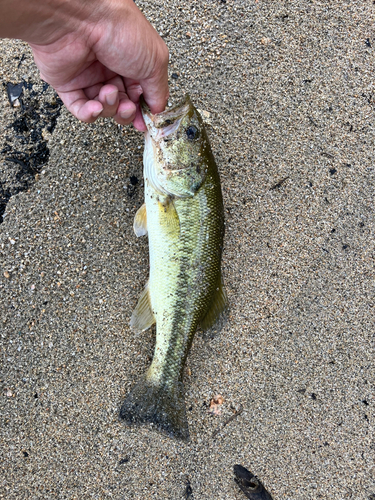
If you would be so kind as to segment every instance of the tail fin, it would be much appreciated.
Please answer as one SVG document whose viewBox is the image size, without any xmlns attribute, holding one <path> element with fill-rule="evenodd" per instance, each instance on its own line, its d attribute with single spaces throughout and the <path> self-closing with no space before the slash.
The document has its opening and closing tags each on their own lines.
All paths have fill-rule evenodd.
<svg viewBox="0 0 375 500">
<path fill-rule="evenodd" d="M 156 384 L 149 380 L 144 376 L 133 388 L 127 397 L 120 411 L 120 417 L 129 423 L 152 423 L 160 430 L 171 436 L 184 440 L 189 440 L 189 434 L 185 408 L 183 383 L 179 381 L 172 385 L 160 384 Z"/>
</svg>

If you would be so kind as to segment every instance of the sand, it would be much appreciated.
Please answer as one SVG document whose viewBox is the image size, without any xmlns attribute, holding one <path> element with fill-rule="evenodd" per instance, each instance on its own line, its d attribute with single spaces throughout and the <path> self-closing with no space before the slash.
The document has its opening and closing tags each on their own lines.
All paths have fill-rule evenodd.
<svg viewBox="0 0 375 500">
<path fill-rule="evenodd" d="M 367 500 L 375 493 L 374 389 L 374 143 L 375 69 L 374 6 L 372 1 L 191 1 L 161 0 L 140 5 L 170 47 L 170 81 L 171 103 L 188 91 L 197 107 L 210 113 L 209 135 L 222 180 L 226 222 L 223 271 L 230 303 L 230 314 L 224 327 L 211 339 L 197 332 L 185 372 L 186 403 L 191 439 L 189 443 L 174 441 L 147 426 L 130 428 L 118 419 L 119 408 L 129 390 L 149 364 L 153 353 L 154 331 L 133 334 L 128 322 L 148 275 L 148 240 L 135 238 L 131 222 L 143 199 L 142 167 L 143 135 L 106 119 L 91 125 L 80 123 L 58 104 L 51 88 L 44 89 L 26 43 L 1 40 L 0 71 L 1 189 L 5 211 L 0 230 L 0 499 L 183 499 L 188 480 L 195 500 L 240 500 L 246 498 L 233 481 L 233 464 L 242 464 L 259 477 L 276 500 L 344 499 Z M 28 81 L 23 100 L 33 109 L 28 131 L 15 130 L 14 123 L 23 111 L 10 106 L 4 84 Z M 223 396 L 219 416 L 207 412 L 212 396 Z M 34 155 L 35 170 L 25 167 L 24 151 Z M 243 411 L 212 437 L 215 430 L 242 407 Z"/>
</svg>

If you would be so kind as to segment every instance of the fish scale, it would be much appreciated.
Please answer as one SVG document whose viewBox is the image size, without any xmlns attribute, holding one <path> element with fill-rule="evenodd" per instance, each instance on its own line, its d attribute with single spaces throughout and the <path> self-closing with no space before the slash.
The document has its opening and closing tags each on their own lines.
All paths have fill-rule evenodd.
<svg viewBox="0 0 375 500">
<path fill-rule="evenodd" d="M 129 394 L 121 409 L 120 416 L 128 422 L 150 422 L 163 431 L 173 436 L 185 439 L 189 436 L 184 403 L 183 370 L 193 338 L 198 326 L 209 327 L 226 308 L 226 299 L 221 276 L 221 258 L 224 229 L 223 207 L 219 176 L 201 117 L 187 97 L 184 103 L 178 107 L 158 115 L 143 111 L 148 130 L 146 134 L 144 158 L 145 206 L 141 208 L 135 219 L 135 231 L 137 235 L 148 234 L 150 261 L 150 275 L 148 283 L 133 314 L 132 325 L 135 330 L 144 330 L 156 321 L 156 344 L 152 363 L 146 373 Z"/>
<path fill-rule="evenodd" d="M 163 237 L 163 213 L 159 209 L 158 202 L 154 202 L 156 196 L 146 195 L 147 214 L 150 221 L 149 231 L 150 257 L 150 278 L 149 285 L 152 309 L 157 321 L 156 353 L 160 353 L 154 363 L 159 362 L 164 366 L 159 373 L 160 378 L 164 372 L 171 372 L 175 375 L 180 375 L 194 334 L 203 313 L 205 312 L 220 271 L 220 255 L 216 251 L 216 259 L 214 249 L 220 245 L 221 229 L 219 224 L 220 214 L 214 210 L 215 198 L 207 199 L 207 193 L 214 192 L 210 189 L 213 184 L 213 177 L 208 177 L 205 183 L 193 199 L 176 200 L 174 204 L 180 221 L 180 237 L 177 241 Z M 163 265 L 165 261 L 169 262 L 168 273 Z M 178 260 L 173 263 L 173 255 L 178 253 Z M 147 188 L 147 193 L 154 193 L 152 188 Z M 205 245 L 207 235 L 211 245 Z M 168 345 L 167 352 L 161 346 Z M 211 220 L 207 219 L 212 209 Z M 202 225 L 199 221 L 206 221 Z M 208 208 L 210 203 L 213 209 Z"/>
</svg>

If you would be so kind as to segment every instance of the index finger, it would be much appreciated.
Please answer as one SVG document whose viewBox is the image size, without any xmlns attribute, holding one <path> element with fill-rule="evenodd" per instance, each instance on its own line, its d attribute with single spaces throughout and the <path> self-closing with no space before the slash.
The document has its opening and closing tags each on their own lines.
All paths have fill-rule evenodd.
<svg viewBox="0 0 375 500">
<path fill-rule="evenodd" d="M 169 53 L 167 48 L 166 58 L 163 63 L 158 69 L 156 74 L 147 79 L 140 81 L 143 91 L 143 95 L 146 102 L 150 109 L 151 113 L 155 114 L 164 111 L 169 97 L 168 76 L 168 69 Z"/>
<path fill-rule="evenodd" d="M 126 89 L 129 97 L 134 103 L 138 104 L 140 95 L 143 93 L 144 98 L 152 114 L 163 112 L 165 108 L 169 97 L 168 74 L 169 52 L 167 46 L 163 43 L 160 48 L 161 52 L 156 59 L 158 63 L 149 77 L 138 80 L 131 78 L 125 78 Z"/>
<path fill-rule="evenodd" d="M 59 91 L 58 93 L 61 99 L 66 107 L 75 117 L 81 121 L 85 122 L 90 123 L 94 122 L 99 115 L 103 110 L 103 105 L 99 101 L 95 100 L 89 100 L 86 95 L 82 89 L 78 90 L 74 90 L 65 92 Z"/>
</svg>

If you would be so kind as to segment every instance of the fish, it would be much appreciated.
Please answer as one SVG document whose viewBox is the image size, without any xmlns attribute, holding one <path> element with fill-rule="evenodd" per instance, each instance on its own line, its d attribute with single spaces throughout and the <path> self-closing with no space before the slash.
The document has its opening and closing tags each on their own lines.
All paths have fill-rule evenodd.
<svg viewBox="0 0 375 500">
<path fill-rule="evenodd" d="M 189 440 L 189 432 L 185 407 L 183 377 L 184 367 L 196 330 L 200 326 L 203 331 L 210 329 L 227 310 L 228 302 L 222 277 L 221 266 L 224 232 L 224 210 L 219 174 L 202 118 L 187 94 L 184 100 L 174 107 L 157 114 L 152 114 L 144 101 L 141 106 L 142 114 L 146 125 L 144 154 L 143 158 L 145 202 L 136 213 L 133 227 L 137 237 L 148 235 L 149 251 L 149 278 L 132 315 L 130 325 L 134 332 L 143 332 L 156 323 L 156 342 L 152 362 L 148 369 L 128 394 L 120 410 L 120 418 L 129 424 L 149 423 L 155 428 L 176 439 Z"/>
<path fill-rule="evenodd" d="M 246 496 L 248 498 L 251 500 L 272 500 L 272 496 L 270 494 L 265 488 L 261 482 L 257 477 L 244 467 L 240 465 L 235 465 L 234 467 L 235 481 Z"/>
</svg>

